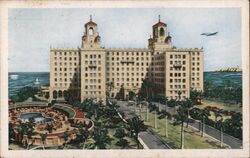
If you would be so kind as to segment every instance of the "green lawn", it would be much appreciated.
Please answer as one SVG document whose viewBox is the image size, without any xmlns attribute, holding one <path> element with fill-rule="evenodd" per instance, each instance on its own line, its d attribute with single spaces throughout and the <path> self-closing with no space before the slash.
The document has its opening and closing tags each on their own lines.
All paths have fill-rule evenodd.
<svg viewBox="0 0 250 158">
<path fill-rule="evenodd" d="M 145 120 L 145 124 L 149 126 L 149 128 L 153 129 L 156 133 L 160 135 L 160 137 L 167 141 L 172 148 L 179 148 L 181 143 L 181 136 L 180 132 L 181 128 L 180 125 L 176 126 L 173 126 L 171 122 L 168 119 L 168 136 L 166 139 L 165 134 L 165 119 L 158 119 L 158 114 L 157 117 L 157 129 L 154 128 L 154 113 L 149 113 L 149 120 L 147 123 Z M 201 137 L 201 133 L 196 129 L 189 127 L 190 128 L 185 128 L 184 143 L 184 148 L 187 149 L 216 149 L 220 148 L 220 142 L 206 135 L 203 137 Z M 144 120 L 146 119 L 145 114 L 146 113 L 136 113 Z M 226 149 L 226 146 L 222 147 Z"/>
<path fill-rule="evenodd" d="M 202 105 L 196 105 L 195 107 L 201 108 L 202 109 L 207 106 L 215 107 L 226 110 L 231 111 L 239 112 L 242 113 L 242 107 L 238 106 L 240 105 L 234 104 L 230 104 L 216 101 L 205 99 L 202 101 Z M 215 116 L 213 112 L 210 112 L 211 116 L 209 118 L 213 120 L 215 120 Z M 223 119 L 225 120 L 226 119 L 231 117 L 229 116 L 223 115 Z"/>
<path fill-rule="evenodd" d="M 225 103 L 217 101 L 216 101 L 205 99 L 203 99 L 202 104 L 203 105 L 197 105 L 197 107 L 203 108 L 207 106 L 215 107 L 226 110 L 230 111 L 234 111 L 242 113 L 242 107 L 238 106 L 240 105 L 234 104 Z"/>
</svg>

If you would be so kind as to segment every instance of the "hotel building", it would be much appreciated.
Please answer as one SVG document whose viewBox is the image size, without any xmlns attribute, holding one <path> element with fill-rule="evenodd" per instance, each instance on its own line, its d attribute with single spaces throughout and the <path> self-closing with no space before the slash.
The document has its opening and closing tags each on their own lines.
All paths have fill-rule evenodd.
<svg viewBox="0 0 250 158">
<path fill-rule="evenodd" d="M 101 38 L 97 31 L 97 24 L 91 20 L 85 24 L 85 30 L 82 39 L 82 45 L 80 48 L 70 49 L 66 49 L 50 48 L 50 99 L 62 99 L 66 97 L 70 94 L 82 100 L 86 98 L 95 98 L 105 100 L 107 87 L 108 83 L 113 82 L 114 86 L 110 93 L 112 97 L 116 97 L 122 86 L 124 91 L 123 95 L 124 99 L 128 97 L 130 92 L 134 92 L 137 93 L 141 88 L 143 80 L 147 79 L 154 83 L 153 92 L 158 95 L 164 96 L 175 99 L 180 98 L 189 98 L 191 89 L 203 91 L 203 49 L 193 48 L 195 49 L 178 49 L 172 46 L 172 38 L 167 29 L 167 25 L 159 20 L 152 28 L 152 36 L 148 40 L 148 49 L 139 49 L 127 48 L 122 49 L 112 48 L 106 49 L 101 46 Z"/>
</svg>

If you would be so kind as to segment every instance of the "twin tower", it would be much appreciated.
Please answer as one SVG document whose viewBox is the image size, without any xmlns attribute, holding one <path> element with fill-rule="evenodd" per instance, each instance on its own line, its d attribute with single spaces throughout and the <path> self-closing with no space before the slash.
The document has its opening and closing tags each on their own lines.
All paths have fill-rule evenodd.
<svg viewBox="0 0 250 158">
<path fill-rule="evenodd" d="M 156 50 L 169 49 L 172 47 L 171 42 L 172 37 L 169 34 L 169 32 L 167 32 L 167 24 L 163 23 L 160 19 L 160 14 L 159 16 L 159 20 L 156 24 L 152 26 L 153 36 L 148 39 L 148 48 Z M 96 49 L 101 48 L 101 41 L 100 43 L 101 38 L 97 30 L 97 25 L 96 23 L 92 21 L 92 17 L 90 14 L 90 21 L 85 24 L 85 31 L 83 36 L 82 37 L 82 48 L 85 49 Z"/>
<path fill-rule="evenodd" d="M 82 37 L 82 46 L 78 48 L 67 49 L 63 48 L 50 48 L 50 99 L 65 99 L 70 95 L 77 98 L 81 98 L 82 101 L 87 98 L 94 98 L 104 100 L 108 96 L 112 98 L 129 99 L 133 93 L 138 94 L 141 90 L 144 80 L 149 80 L 154 84 L 152 94 L 159 95 L 174 99 L 180 99 L 189 98 L 191 89 L 203 90 L 203 49 L 193 48 L 195 49 L 178 49 L 172 46 L 171 41 L 172 39 L 167 30 L 167 24 L 161 22 L 160 17 L 157 23 L 152 26 L 152 35 L 148 40 L 148 48 L 105 48 L 101 47 L 101 38 L 98 33 L 96 23 L 92 21 L 91 15 L 90 20 L 85 25 L 84 35 Z M 113 85 L 111 89 L 109 85 Z"/>
</svg>

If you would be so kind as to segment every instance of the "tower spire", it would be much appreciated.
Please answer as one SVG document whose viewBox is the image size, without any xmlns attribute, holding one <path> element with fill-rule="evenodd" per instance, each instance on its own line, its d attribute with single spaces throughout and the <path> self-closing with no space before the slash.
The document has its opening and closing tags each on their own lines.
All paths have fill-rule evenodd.
<svg viewBox="0 0 250 158">
<path fill-rule="evenodd" d="M 158 15 L 159 23 L 160 21 L 160 15 Z"/>
<path fill-rule="evenodd" d="M 90 13 L 90 21 L 92 21 L 92 15 Z"/>
</svg>

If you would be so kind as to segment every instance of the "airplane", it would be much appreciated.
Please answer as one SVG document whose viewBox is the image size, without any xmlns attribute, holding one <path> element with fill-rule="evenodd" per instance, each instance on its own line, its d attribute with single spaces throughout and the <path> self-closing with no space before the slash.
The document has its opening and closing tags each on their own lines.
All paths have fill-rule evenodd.
<svg viewBox="0 0 250 158">
<path fill-rule="evenodd" d="M 218 32 L 213 32 L 215 33 L 203 33 L 200 35 L 211 36 L 216 35 Z"/>
</svg>

